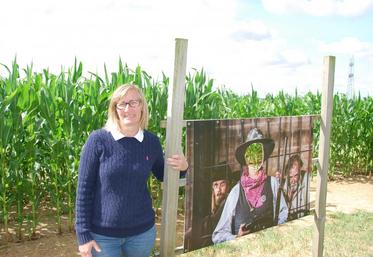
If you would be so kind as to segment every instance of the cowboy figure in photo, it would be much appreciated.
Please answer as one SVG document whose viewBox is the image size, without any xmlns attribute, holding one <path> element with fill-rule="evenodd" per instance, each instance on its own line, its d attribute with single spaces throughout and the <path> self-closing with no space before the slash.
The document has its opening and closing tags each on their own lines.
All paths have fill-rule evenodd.
<svg viewBox="0 0 373 257">
<path fill-rule="evenodd" d="M 200 227 L 201 231 L 201 248 L 212 244 L 211 236 L 221 216 L 225 203 L 227 197 L 230 189 L 230 184 L 229 177 L 231 172 L 226 162 L 220 163 L 212 169 L 211 176 L 212 183 L 211 184 L 211 209 L 209 215 L 205 216 Z"/>
<path fill-rule="evenodd" d="M 287 176 L 285 186 L 286 198 L 289 210 L 289 215 L 288 220 L 299 218 L 306 215 L 309 210 L 309 191 L 308 191 L 310 180 L 310 172 L 302 171 L 303 162 L 298 154 L 297 154 L 290 157 L 285 168 Z"/>
<path fill-rule="evenodd" d="M 208 169 L 208 173 L 207 177 L 209 178 L 208 182 L 211 186 L 211 200 L 209 213 L 205 216 L 203 218 L 194 229 L 197 231 L 192 238 L 192 227 L 186 232 L 185 237 L 193 241 L 188 248 L 189 251 L 192 250 L 208 246 L 213 244 L 211 239 L 212 233 L 220 219 L 222 212 L 224 208 L 225 202 L 230 190 L 231 178 L 231 171 L 226 161 L 219 163 Z"/>
<path fill-rule="evenodd" d="M 235 156 L 237 160 L 241 165 L 242 169 L 241 177 L 237 184 L 233 187 L 227 198 L 222 215 L 212 235 L 212 242 L 218 243 L 230 240 L 275 225 L 275 212 L 277 193 L 279 185 L 278 180 L 274 177 L 268 176 L 264 166 L 265 162 L 271 154 L 274 148 L 274 143 L 272 139 L 268 138 L 264 138 L 263 134 L 258 128 L 252 128 L 249 133 L 246 142 L 238 146 L 235 152 Z M 288 215 L 288 209 L 283 195 L 281 195 L 280 210 L 278 220 L 278 224 L 284 223 Z"/>
</svg>

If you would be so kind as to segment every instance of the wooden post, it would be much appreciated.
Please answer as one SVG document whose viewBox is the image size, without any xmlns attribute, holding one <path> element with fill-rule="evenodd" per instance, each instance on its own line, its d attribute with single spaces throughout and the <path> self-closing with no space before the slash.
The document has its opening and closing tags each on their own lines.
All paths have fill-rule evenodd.
<svg viewBox="0 0 373 257">
<path fill-rule="evenodd" d="M 174 77 L 173 82 L 173 87 L 169 86 L 168 93 L 167 125 L 166 132 L 166 145 L 165 158 L 173 154 L 180 154 L 182 151 L 181 147 L 182 137 L 183 117 L 185 93 L 186 62 L 187 60 L 187 45 L 188 41 L 185 39 L 176 39 L 175 50 Z M 165 164 L 164 187 L 163 191 L 162 212 L 161 232 L 160 251 L 161 257 L 165 257 L 174 256 L 175 252 L 176 227 L 179 184 L 179 175 L 181 174 Z"/>
<path fill-rule="evenodd" d="M 324 230 L 325 226 L 326 210 L 327 179 L 328 166 L 329 162 L 330 140 L 330 135 L 332 119 L 333 101 L 334 74 L 335 70 L 335 56 L 326 56 L 324 59 L 323 84 L 322 94 L 321 113 L 320 133 L 318 166 L 316 196 L 315 217 L 315 225 L 313 243 L 313 256 L 318 257 L 323 256 Z"/>
</svg>

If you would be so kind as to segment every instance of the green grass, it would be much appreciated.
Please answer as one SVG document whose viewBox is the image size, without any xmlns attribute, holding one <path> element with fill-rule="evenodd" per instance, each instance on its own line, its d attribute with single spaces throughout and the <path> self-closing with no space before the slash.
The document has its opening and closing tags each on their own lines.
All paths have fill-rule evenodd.
<svg viewBox="0 0 373 257">
<path fill-rule="evenodd" d="M 312 217 L 308 216 L 306 218 L 277 227 L 272 228 L 239 239 L 205 248 L 181 255 L 185 257 L 214 256 L 222 256 L 226 257 L 233 256 L 284 256 L 289 257 L 294 256 L 312 256 L 313 222 Z M 325 229 L 324 256 L 357 256 L 361 257 L 368 256 L 373 256 L 373 214 L 365 211 L 359 211 L 352 214 L 346 214 L 341 212 L 328 214 Z"/>
<path fill-rule="evenodd" d="M 329 221 L 326 226 L 326 232 L 331 235 L 327 237 L 325 244 L 326 256 L 373 256 L 373 213 L 359 211 L 359 212 L 352 214 L 337 213 L 329 215 Z"/>
</svg>

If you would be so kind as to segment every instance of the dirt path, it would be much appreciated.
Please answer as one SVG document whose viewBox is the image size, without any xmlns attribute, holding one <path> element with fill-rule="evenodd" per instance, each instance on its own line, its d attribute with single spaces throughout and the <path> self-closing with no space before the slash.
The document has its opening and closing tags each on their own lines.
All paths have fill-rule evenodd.
<svg viewBox="0 0 373 257">
<path fill-rule="evenodd" d="M 73 233 L 66 232 L 61 235 L 56 235 L 53 231 L 52 225 L 43 223 L 41 230 L 42 237 L 36 240 L 17 243 L 14 242 L 5 244 L 0 242 L 0 256 L 15 257 L 45 257 L 49 256 L 60 257 L 70 257 L 79 256 L 77 252 L 76 238 Z M 373 212 L 373 178 L 360 176 L 355 178 L 340 180 L 329 182 L 327 188 L 328 192 L 327 197 L 327 212 L 340 211 L 350 213 L 355 211 L 361 209 Z M 182 245 L 183 226 L 182 215 L 178 222 L 178 230 L 177 245 Z M 314 209 L 316 190 L 316 179 L 314 178 L 311 183 L 311 205 Z M 159 244 L 159 234 L 160 228 L 158 222 L 157 226 L 158 233 L 157 244 Z"/>
<path fill-rule="evenodd" d="M 349 213 L 353 212 L 359 209 L 365 210 L 369 212 L 373 212 L 373 178 L 369 179 L 368 177 L 361 176 L 356 178 L 352 179 L 339 180 L 334 182 L 329 182 L 327 188 L 327 211 L 340 211 L 344 212 Z"/>
</svg>

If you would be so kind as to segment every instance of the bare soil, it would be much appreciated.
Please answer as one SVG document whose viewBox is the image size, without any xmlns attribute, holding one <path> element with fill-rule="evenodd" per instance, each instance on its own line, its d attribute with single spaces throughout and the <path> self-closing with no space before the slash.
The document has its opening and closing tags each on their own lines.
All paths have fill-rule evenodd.
<svg viewBox="0 0 373 257">
<path fill-rule="evenodd" d="M 74 232 L 63 231 L 61 235 L 56 234 L 57 229 L 54 218 L 46 214 L 41 217 L 41 221 L 38 227 L 38 238 L 34 240 L 25 239 L 19 242 L 5 242 L 4 230 L 2 226 L 0 233 L 0 256 L 15 257 L 45 257 L 49 256 L 62 257 L 68 257 L 79 256 L 77 249 L 76 238 Z M 373 179 L 365 176 L 356 176 L 358 177 L 339 179 L 328 182 L 327 189 L 327 212 L 332 212 L 339 211 L 349 213 L 353 212 L 359 209 L 373 212 Z M 184 219 L 183 214 L 179 214 L 177 224 L 177 235 L 176 242 L 177 246 L 183 246 L 183 241 Z M 313 178 L 311 185 L 311 205 L 314 209 L 315 204 L 316 190 L 317 187 L 316 178 Z M 157 237 L 156 246 L 159 246 L 160 230 L 160 218 L 156 220 L 157 229 Z M 12 237 L 15 238 L 14 226 L 12 228 Z M 67 228 L 67 222 L 64 218 L 64 228 Z"/>
</svg>

